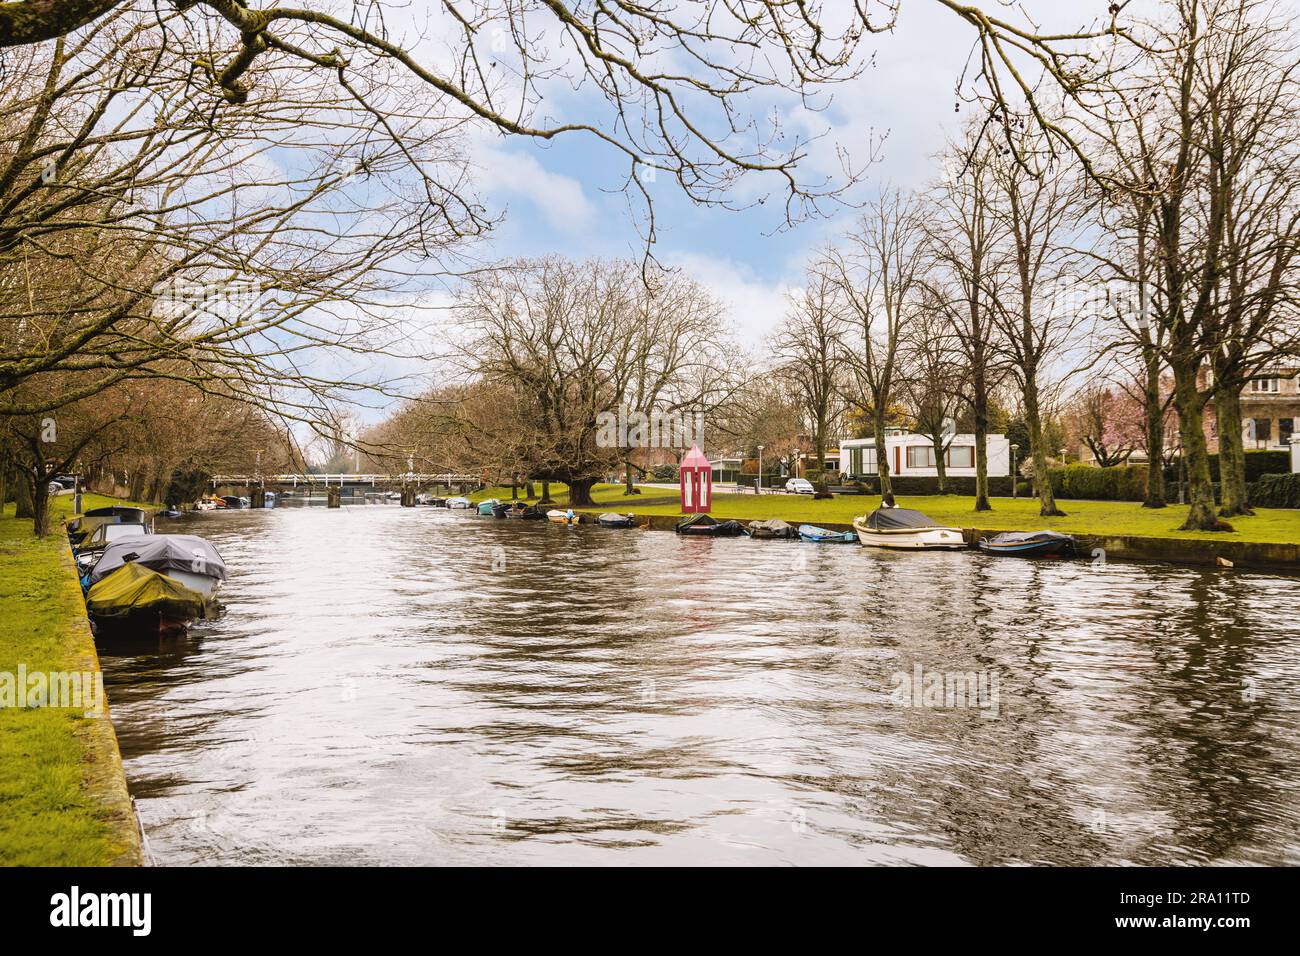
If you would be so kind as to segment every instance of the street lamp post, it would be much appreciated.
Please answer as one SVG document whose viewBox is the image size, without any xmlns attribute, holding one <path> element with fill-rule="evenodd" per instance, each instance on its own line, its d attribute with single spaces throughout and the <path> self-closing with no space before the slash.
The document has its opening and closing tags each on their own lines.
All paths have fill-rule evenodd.
<svg viewBox="0 0 1300 956">
<path fill-rule="evenodd" d="M 756 486 L 756 494 L 761 495 L 762 489 L 762 453 L 765 446 L 761 444 L 757 445 L 758 453 L 758 474 Z"/>
<path fill-rule="evenodd" d="M 1017 484 L 1016 455 L 1019 449 L 1017 442 L 1010 445 L 1011 457 L 1011 463 L 1012 497 L 1017 499 Z"/>
</svg>

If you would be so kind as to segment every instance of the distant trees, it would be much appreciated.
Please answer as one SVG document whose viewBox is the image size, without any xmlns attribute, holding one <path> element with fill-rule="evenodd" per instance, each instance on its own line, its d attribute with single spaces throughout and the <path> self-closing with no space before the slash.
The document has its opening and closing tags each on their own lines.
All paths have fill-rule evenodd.
<svg viewBox="0 0 1300 956">
<path fill-rule="evenodd" d="M 504 424 L 513 440 L 487 442 L 486 447 L 505 451 L 498 465 L 532 479 L 567 483 L 572 504 L 591 504 L 590 488 L 627 458 L 629 445 L 601 443 L 600 416 L 617 413 L 622 406 L 644 414 L 656 409 L 706 414 L 730 393 L 719 305 L 691 280 L 673 274 L 654 274 L 645 282 L 637 265 L 626 261 L 571 261 L 549 258 L 506 263 L 467 281 L 457 294 L 455 313 L 465 335 L 458 359 L 474 396 L 495 396 L 500 425 L 479 416 L 460 416 L 455 405 L 445 410 L 469 448 Z"/>
<path fill-rule="evenodd" d="M 771 346 L 779 374 L 788 380 L 804 417 L 822 479 L 818 494 L 825 494 L 826 449 L 844 411 L 843 394 L 845 367 L 845 321 L 840 306 L 836 281 L 824 271 L 813 268 L 808 271 L 804 287 L 791 291 L 788 315 L 775 334 Z"/>
</svg>

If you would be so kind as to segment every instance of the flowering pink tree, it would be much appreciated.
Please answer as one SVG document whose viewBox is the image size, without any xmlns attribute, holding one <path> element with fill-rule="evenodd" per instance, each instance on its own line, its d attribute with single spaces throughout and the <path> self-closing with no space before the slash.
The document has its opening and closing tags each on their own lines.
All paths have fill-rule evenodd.
<svg viewBox="0 0 1300 956">
<path fill-rule="evenodd" d="M 1144 448 L 1146 441 L 1145 412 L 1141 401 L 1124 388 L 1092 384 L 1079 391 L 1065 417 L 1067 428 L 1091 453 L 1100 467 L 1111 467 L 1126 463 L 1134 452 Z"/>
</svg>

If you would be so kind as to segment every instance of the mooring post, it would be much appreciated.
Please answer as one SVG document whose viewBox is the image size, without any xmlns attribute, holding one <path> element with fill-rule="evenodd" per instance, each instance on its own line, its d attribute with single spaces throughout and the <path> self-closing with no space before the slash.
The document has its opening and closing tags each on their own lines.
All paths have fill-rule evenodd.
<svg viewBox="0 0 1300 956">
<path fill-rule="evenodd" d="M 341 489 L 331 487 L 327 491 L 327 508 L 341 508 Z"/>
</svg>

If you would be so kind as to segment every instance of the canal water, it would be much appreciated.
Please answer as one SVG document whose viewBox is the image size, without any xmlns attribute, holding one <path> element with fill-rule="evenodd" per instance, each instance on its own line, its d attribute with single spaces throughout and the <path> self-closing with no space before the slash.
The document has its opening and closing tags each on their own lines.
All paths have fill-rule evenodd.
<svg viewBox="0 0 1300 956">
<path fill-rule="evenodd" d="M 1300 863 L 1300 587 L 1293 578 L 1082 560 L 1066 564 L 990 558 L 974 553 L 905 554 L 785 542 L 683 539 L 669 533 L 496 520 L 441 510 L 377 505 L 194 515 L 159 528 L 208 536 L 229 564 L 224 617 L 171 642 L 100 646 L 128 778 L 156 862 L 168 864 L 676 864 L 1067 864 Z"/>
</svg>

